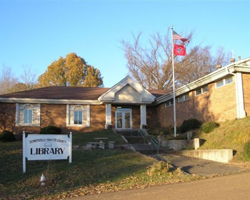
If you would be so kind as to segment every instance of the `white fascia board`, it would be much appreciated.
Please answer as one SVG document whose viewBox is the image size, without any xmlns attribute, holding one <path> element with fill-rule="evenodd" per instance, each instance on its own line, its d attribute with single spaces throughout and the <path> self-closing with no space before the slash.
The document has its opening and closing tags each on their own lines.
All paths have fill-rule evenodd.
<svg viewBox="0 0 250 200">
<path fill-rule="evenodd" d="M 150 96 L 146 98 L 142 98 L 141 100 L 144 104 L 144 102 L 149 102 L 150 103 L 154 102 L 155 98 L 156 97 L 151 98 L 151 96 Z"/>
<path fill-rule="evenodd" d="M 246 66 L 238 65 L 234 67 L 235 71 L 236 72 L 249 73 L 250 73 L 250 66 Z"/>
<path fill-rule="evenodd" d="M 114 100 L 114 96 L 117 90 L 119 90 L 126 84 L 123 82 L 127 82 L 127 80 L 129 77 L 130 76 L 126 76 L 126 77 L 112 87 L 98 98 L 98 101 L 106 101 L 104 102 L 108 101 L 109 102 L 110 100 Z"/>
<path fill-rule="evenodd" d="M 103 103 L 96 100 L 81 100 L 63 99 L 41 99 L 23 98 L 0 98 L 0 102 L 11 103 L 39 103 L 56 104 L 82 104 L 99 105 Z"/>
<path fill-rule="evenodd" d="M 200 87 L 207 84 L 218 80 L 232 73 L 238 72 L 249 73 L 250 73 L 250 58 L 246 58 L 248 59 L 241 60 L 239 61 L 226 66 L 211 73 L 192 82 L 177 89 L 176 90 L 176 96 L 178 96 L 185 93 Z M 173 98 L 172 96 L 172 92 L 157 98 L 155 104 L 159 104 L 164 102 Z"/>
<path fill-rule="evenodd" d="M 122 102 L 125 103 L 145 103 L 150 103 L 154 102 L 155 98 L 152 94 L 145 89 L 138 83 L 131 78 L 130 76 L 126 76 L 126 77 L 116 84 L 106 92 L 98 98 L 98 101 L 108 103 L 114 103 L 115 98 L 115 94 L 127 85 L 129 85 L 135 89 L 141 96 L 142 97 L 141 100 L 143 102 Z"/>
<path fill-rule="evenodd" d="M 231 66 L 224 67 L 209 74 L 192 82 L 177 89 L 176 90 L 176 97 L 190 91 L 200 87 L 207 84 L 215 81 L 222 78 L 235 71 L 234 67 L 233 65 L 229 65 Z M 155 104 L 159 104 L 164 102 L 173 98 L 172 95 L 172 91 L 171 93 L 164 95 L 156 99 L 156 100 Z"/>
</svg>

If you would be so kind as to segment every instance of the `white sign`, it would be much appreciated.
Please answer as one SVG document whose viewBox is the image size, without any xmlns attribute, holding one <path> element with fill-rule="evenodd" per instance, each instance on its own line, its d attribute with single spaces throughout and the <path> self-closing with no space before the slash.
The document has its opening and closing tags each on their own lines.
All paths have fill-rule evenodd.
<svg viewBox="0 0 250 200">
<path fill-rule="evenodd" d="M 70 133 L 70 137 L 68 137 L 68 135 L 36 134 L 29 134 L 26 138 L 25 136 L 25 132 L 23 132 L 23 171 L 25 174 L 26 170 L 26 158 L 29 160 L 57 160 L 68 159 L 69 157 L 69 163 L 73 162 L 72 161 L 72 133 Z"/>
</svg>

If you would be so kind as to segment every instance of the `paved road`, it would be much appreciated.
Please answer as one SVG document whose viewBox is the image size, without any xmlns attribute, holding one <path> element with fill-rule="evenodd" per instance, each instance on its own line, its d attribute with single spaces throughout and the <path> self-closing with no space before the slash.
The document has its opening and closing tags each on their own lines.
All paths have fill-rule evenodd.
<svg viewBox="0 0 250 200">
<path fill-rule="evenodd" d="M 250 199 L 250 172 L 246 173 L 243 173 L 225 176 L 202 180 L 184 183 L 180 183 L 168 185 L 158 186 L 145 189 L 141 189 L 124 191 L 97 195 L 87 196 L 76 198 L 72 198 L 69 200 L 129 200 L 151 200 L 155 199 L 160 200 L 246 200 Z"/>
</svg>

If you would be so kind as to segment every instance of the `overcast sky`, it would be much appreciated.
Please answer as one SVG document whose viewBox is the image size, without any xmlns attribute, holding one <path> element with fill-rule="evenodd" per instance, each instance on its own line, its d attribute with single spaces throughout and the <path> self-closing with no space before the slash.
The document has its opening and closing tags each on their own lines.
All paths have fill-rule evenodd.
<svg viewBox="0 0 250 200">
<path fill-rule="evenodd" d="M 87 62 L 100 70 L 104 79 L 104 87 L 111 87 L 118 82 L 128 74 L 128 70 L 126 66 L 126 62 L 120 41 L 123 40 L 132 42 L 132 32 L 136 35 L 142 31 L 144 41 L 146 43 L 152 33 L 159 32 L 164 36 L 172 25 L 177 33 L 184 32 L 195 31 L 195 36 L 191 44 L 196 45 L 200 44 L 205 45 L 212 45 L 213 48 L 222 47 L 227 51 L 234 51 L 236 59 L 239 55 L 243 58 L 250 57 L 250 18 L 249 13 L 250 1 L 233 0 L 207 1 L 192 1 L 148 0 L 144 1 L 120 0 L 115 1 L 109 0 L 94 0 L 90 1 L 84 0 L 0 0 L 0 70 L 5 66 L 10 67 L 13 73 L 18 77 L 23 71 L 23 67 L 30 67 L 38 76 L 44 72 L 50 64 L 61 56 L 65 57 L 69 52 L 74 52 L 79 56 L 85 59 Z"/>
</svg>

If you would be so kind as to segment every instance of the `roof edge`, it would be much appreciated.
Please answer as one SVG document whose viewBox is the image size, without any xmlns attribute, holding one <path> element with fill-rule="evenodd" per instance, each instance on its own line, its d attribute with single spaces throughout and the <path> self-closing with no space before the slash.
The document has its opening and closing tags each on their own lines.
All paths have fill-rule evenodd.
<svg viewBox="0 0 250 200">
<path fill-rule="evenodd" d="M 82 104 L 99 105 L 103 103 L 96 100 L 81 100 L 63 99 L 44 99 L 26 98 L 0 98 L 0 102 L 11 103 L 39 103 L 60 104 Z"/>
<path fill-rule="evenodd" d="M 228 65 L 224 67 L 206 75 L 196 80 L 181 87 L 177 89 L 176 90 L 176 96 L 178 96 L 185 93 L 193 90 L 202 86 L 220 79 L 230 74 L 237 72 L 243 72 L 250 73 L 250 66 L 248 65 L 240 65 L 240 64 L 249 62 L 250 61 L 250 57 L 247 58 Z M 164 102 L 171 99 L 173 95 L 173 91 L 169 93 L 158 97 L 154 103 L 156 105 Z"/>
</svg>

